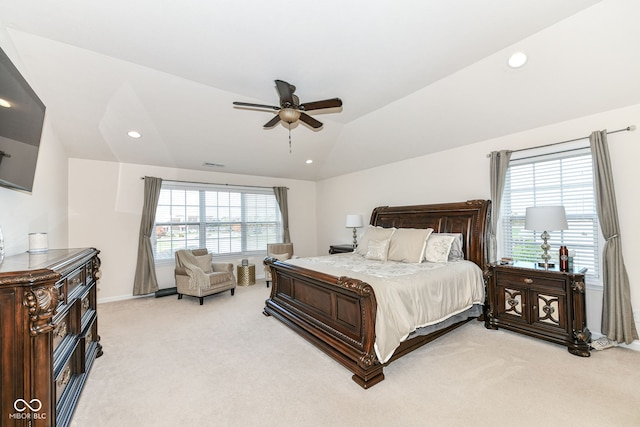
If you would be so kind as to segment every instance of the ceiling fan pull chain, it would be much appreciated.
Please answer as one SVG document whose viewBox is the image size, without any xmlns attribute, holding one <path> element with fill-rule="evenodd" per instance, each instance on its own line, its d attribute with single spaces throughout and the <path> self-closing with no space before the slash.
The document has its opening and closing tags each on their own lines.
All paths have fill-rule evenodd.
<svg viewBox="0 0 640 427">
<path fill-rule="evenodd" d="M 289 133 L 289 150 L 290 154 L 292 153 L 291 144 L 291 123 L 288 123 Z"/>
</svg>

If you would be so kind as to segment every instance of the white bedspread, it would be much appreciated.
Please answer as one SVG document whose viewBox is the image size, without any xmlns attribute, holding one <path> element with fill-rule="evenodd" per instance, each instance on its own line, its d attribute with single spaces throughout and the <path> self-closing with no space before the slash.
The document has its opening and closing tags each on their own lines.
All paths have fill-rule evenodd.
<svg viewBox="0 0 640 427">
<path fill-rule="evenodd" d="M 473 305 L 484 303 L 484 286 L 481 268 L 469 261 L 461 261 L 445 263 L 428 263 L 412 264 L 389 261 L 383 262 L 368 259 L 353 253 L 335 255 L 287 260 L 287 263 L 337 276 L 345 276 L 355 278 L 370 284 L 374 290 L 377 302 L 375 351 L 379 360 L 383 363 L 388 361 L 402 341 L 418 328 L 438 323 L 469 308 Z"/>
</svg>

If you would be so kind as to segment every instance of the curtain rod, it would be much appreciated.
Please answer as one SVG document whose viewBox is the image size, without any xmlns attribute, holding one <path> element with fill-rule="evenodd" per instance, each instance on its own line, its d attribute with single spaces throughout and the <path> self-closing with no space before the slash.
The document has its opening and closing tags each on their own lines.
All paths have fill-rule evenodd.
<svg viewBox="0 0 640 427">
<path fill-rule="evenodd" d="M 194 181 L 171 180 L 167 180 L 163 179 L 163 181 L 170 182 L 184 183 L 191 184 L 201 184 L 210 185 L 231 186 L 240 187 L 255 188 L 272 189 L 273 187 L 264 186 L 246 185 L 237 184 L 217 183 L 202 182 Z M 144 177 L 140 177 L 141 181 L 142 180 L 146 179 Z M 288 191 L 288 189 L 290 188 L 286 187 Z"/>
<path fill-rule="evenodd" d="M 518 152 L 530 150 L 552 146 L 572 142 L 579 141 L 585 139 L 587 139 L 591 136 L 585 136 L 583 137 L 577 138 L 544 145 L 542 145 L 515 150 L 511 150 L 511 152 Z M 607 132 L 607 135 L 624 131 L 633 131 L 636 129 L 636 125 L 630 125 L 630 126 L 612 131 Z M 491 154 L 487 154 L 487 158 L 491 156 Z"/>
</svg>

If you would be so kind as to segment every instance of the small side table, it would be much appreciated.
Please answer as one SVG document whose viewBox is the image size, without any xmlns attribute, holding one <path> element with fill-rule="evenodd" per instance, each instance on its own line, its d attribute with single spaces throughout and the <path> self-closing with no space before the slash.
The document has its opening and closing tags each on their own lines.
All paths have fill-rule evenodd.
<svg viewBox="0 0 640 427">
<path fill-rule="evenodd" d="M 355 248 L 354 248 L 352 244 L 341 244 L 337 245 L 330 245 L 329 254 L 346 253 L 353 252 Z"/>
<path fill-rule="evenodd" d="M 246 266 L 241 265 L 237 265 L 237 281 L 239 286 L 247 286 L 255 284 L 255 264 L 250 264 Z"/>
</svg>

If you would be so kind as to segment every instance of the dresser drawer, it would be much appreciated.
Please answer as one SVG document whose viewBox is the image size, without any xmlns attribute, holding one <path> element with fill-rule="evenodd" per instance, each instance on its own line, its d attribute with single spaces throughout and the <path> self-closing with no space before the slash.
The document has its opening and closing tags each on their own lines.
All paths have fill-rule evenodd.
<svg viewBox="0 0 640 427">
<path fill-rule="evenodd" d="M 78 375 L 81 374 L 81 368 L 80 359 L 82 355 L 83 349 L 82 347 L 78 345 L 79 341 L 76 341 L 76 346 L 68 359 L 56 375 L 55 380 L 55 398 L 56 404 L 63 398 L 66 390 Z"/>
<path fill-rule="evenodd" d="M 56 323 L 53 332 L 53 347 L 54 355 L 60 351 L 63 347 L 63 343 L 70 340 L 72 335 L 74 334 L 73 327 L 73 322 L 71 314 L 71 311 L 67 311 L 64 316 L 55 322 Z"/>
<path fill-rule="evenodd" d="M 67 290 L 66 291 L 69 297 L 73 296 L 77 292 L 80 287 L 85 285 L 85 265 L 77 269 L 68 275 L 66 279 L 66 286 Z"/>
<path fill-rule="evenodd" d="M 565 288 L 565 281 L 563 277 L 557 278 L 547 277 L 533 273 L 534 274 L 529 274 L 526 272 L 518 273 L 514 273 L 502 271 L 496 271 L 496 278 L 498 282 L 504 285 L 508 284 L 512 286 L 521 287 L 529 287 L 548 288 L 564 290 Z"/>
</svg>

